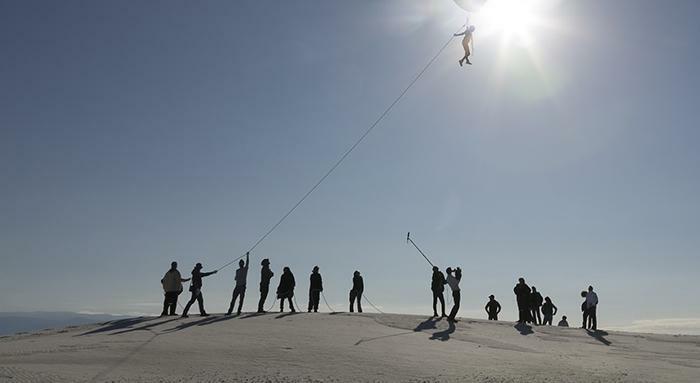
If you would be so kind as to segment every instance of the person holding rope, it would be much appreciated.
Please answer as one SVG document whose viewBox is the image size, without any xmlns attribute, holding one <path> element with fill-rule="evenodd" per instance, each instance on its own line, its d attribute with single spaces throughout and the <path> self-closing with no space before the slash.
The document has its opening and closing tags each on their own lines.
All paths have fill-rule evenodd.
<svg viewBox="0 0 700 383">
<path fill-rule="evenodd" d="M 191 280 L 188 278 L 182 278 L 180 273 L 177 269 L 177 262 L 173 261 L 170 268 L 161 280 L 161 282 L 165 295 L 163 309 L 161 316 L 169 315 L 173 316 L 177 314 L 175 313 L 177 304 L 178 296 L 182 293 L 183 289 L 182 283 Z"/>
<path fill-rule="evenodd" d="M 196 301 L 198 302 L 199 310 L 201 316 L 210 316 L 206 312 L 204 308 L 204 303 L 203 296 L 201 291 L 202 285 L 202 278 L 213 274 L 217 274 L 218 270 L 215 270 L 211 272 L 200 272 L 203 267 L 201 263 L 197 263 L 192 271 L 191 284 L 189 289 L 192 294 L 190 301 L 187 303 L 181 316 L 183 318 L 188 318 L 188 312 L 192 304 Z"/>
<path fill-rule="evenodd" d="M 444 285 L 447 283 L 444 275 L 437 266 L 433 266 L 432 271 L 433 269 L 431 288 L 433 295 L 433 310 L 434 312 L 433 317 L 438 317 L 437 308 L 437 301 L 439 300 L 441 304 L 442 317 L 448 317 L 445 313 Z"/>
<path fill-rule="evenodd" d="M 462 44 L 464 51 L 464 55 L 459 61 L 460 68 L 463 65 L 463 61 L 470 65 L 473 64 L 469 60 L 469 56 L 471 55 L 470 44 L 472 45 L 472 51 L 473 49 L 473 32 L 475 31 L 475 27 L 473 26 L 466 26 L 465 31 L 460 33 L 455 33 L 454 35 L 455 37 L 460 36 L 464 36 L 462 40 Z"/>
<path fill-rule="evenodd" d="M 448 267 L 446 270 L 447 274 L 448 274 L 446 280 L 451 289 L 454 303 L 453 307 L 447 319 L 448 321 L 453 322 L 459 322 L 456 318 L 457 313 L 460 307 L 461 294 L 459 286 L 459 282 L 461 281 L 462 273 L 461 268 L 457 267 L 454 271 L 455 275 L 453 275 L 453 269 Z"/>
<path fill-rule="evenodd" d="M 269 287 L 270 281 L 274 274 L 269 267 L 270 263 L 269 259 L 263 259 L 261 262 L 261 270 L 260 293 L 260 299 L 258 305 L 257 313 L 264 313 L 264 305 L 269 291 Z"/>
<path fill-rule="evenodd" d="M 294 295 L 295 281 L 294 277 L 289 267 L 283 267 L 283 273 L 280 279 L 280 282 L 277 289 L 277 298 L 280 299 L 280 312 L 284 312 L 284 300 L 287 299 L 292 313 L 296 312 L 293 303 L 292 299 Z"/>
<path fill-rule="evenodd" d="M 249 252 L 247 252 L 245 262 L 241 259 L 239 262 L 239 269 L 236 270 L 235 280 L 236 282 L 235 287 L 232 294 L 232 299 L 226 315 L 231 315 L 236 302 L 237 298 L 240 297 L 239 303 L 237 311 L 237 315 L 241 314 L 246 288 L 247 279 L 247 275 L 249 267 Z"/>
<path fill-rule="evenodd" d="M 319 267 L 315 265 L 310 276 L 309 300 L 308 309 L 309 314 L 312 310 L 317 313 L 320 300 L 320 293 L 323 291 L 322 278 L 319 272 Z"/>
<path fill-rule="evenodd" d="M 361 304 L 362 294 L 364 290 L 364 286 L 363 279 L 359 271 L 355 271 L 353 275 L 353 286 L 349 294 L 350 305 L 349 310 L 350 312 L 354 312 L 354 303 L 357 299 L 357 310 L 359 313 L 363 313 Z"/>
</svg>

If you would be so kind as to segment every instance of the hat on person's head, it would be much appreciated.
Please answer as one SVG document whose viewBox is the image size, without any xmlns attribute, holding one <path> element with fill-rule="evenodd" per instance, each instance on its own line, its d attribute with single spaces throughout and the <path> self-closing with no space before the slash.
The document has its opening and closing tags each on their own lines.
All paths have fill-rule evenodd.
<svg viewBox="0 0 700 383">
<path fill-rule="evenodd" d="M 201 269 L 203 267 L 201 263 L 197 263 L 195 266 L 195 269 Z"/>
<path fill-rule="evenodd" d="M 492 299 L 496 297 L 492 294 L 490 295 L 489 296 L 490 299 Z"/>
<path fill-rule="evenodd" d="M 269 259 L 265 258 L 267 259 L 263 259 L 261 262 L 261 265 L 266 266 L 264 265 L 269 265 L 270 263 Z"/>
<path fill-rule="evenodd" d="M 446 270 L 446 271 L 449 275 L 452 271 L 452 268 L 450 267 L 449 266 Z"/>
<path fill-rule="evenodd" d="M 313 270 L 314 272 L 319 270 L 319 267 L 318 266 L 314 266 Z"/>
</svg>

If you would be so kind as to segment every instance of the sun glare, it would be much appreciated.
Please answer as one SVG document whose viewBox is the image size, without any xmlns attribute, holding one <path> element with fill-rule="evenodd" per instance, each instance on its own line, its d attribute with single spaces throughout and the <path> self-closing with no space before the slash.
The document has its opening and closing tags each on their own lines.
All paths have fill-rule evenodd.
<svg viewBox="0 0 700 383">
<path fill-rule="evenodd" d="M 529 46 L 534 43 L 538 25 L 542 22 L 537 14 L 538 4 L 541 1 L 535 0 L 489 0 L 477 15 L 483 32 L 487 34 L 499 34 L 504 42 L 512 43 L 516 43 L 523 46 Z"/>
</svg>

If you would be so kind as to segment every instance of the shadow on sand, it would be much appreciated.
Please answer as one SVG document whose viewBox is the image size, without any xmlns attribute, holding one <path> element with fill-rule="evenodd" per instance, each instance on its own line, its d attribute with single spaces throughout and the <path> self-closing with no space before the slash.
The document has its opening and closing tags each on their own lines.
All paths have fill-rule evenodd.
<svg viewBox="0 0 700 383">
<path fill-rule="evenodd" d="M 118 320 L 107 322 L 102 323 L 102 327 L 77 335 L 82 336 L 118 330 L 129 328 L 134 325 L 141 323 L 155 320 L 160 318 L 154 317 L 139 317 L 135 318 L 130 318 Z"/>
<path fill-rule="evenodd" d="M 587 334 L 595 339 L 600 342 L 609 347 L 612 343 L 603 337 L 605 335 L 610 335 L 607 332 L 599 330 L 586 330 Z"/>
<path fill-rule="evenodd" d="M 534 333 L 531 326 L 525 323 L 518 323 L 513 327 L 522 335 L 529 335 Z"/>
<path fill-rule="evenodd" d="M 282 313 L 276 316 L 275 319 L 279 319 L 286 318 L 284 317 L 295 315 L 300 313 L 298 312 L 290 312 L 286 313 Z"/>
<path fill-rule="evenodd" d="M 407 331 L 409 332 L 404 332 L 396 334 L 387 335 L 370 338 L 363 338 L 356 342 L 355 346 L 365 343 L 377 340 L 394 337 L 410 334 L 415 333 L 415 331 Z"/>
<path fill-rule="evenodd" d="M 433 340 L 447 341 L 450 339 L 450 335 L 455 332 L 456 327 L 454 322 L 452 321 L 448 321 L 449 325 L 447 329 L 445 330 L 433 333 L 430 339 Z"/>
<path fill-rule="evenodd" d="M 165 333 L 169 333 L 183 330 L 196 325 L 203 325 L 209 322 L 221 320 L 219 316 L 208 316 L 210 317 L 205 317 L 201 319 L 189 322 L 182 323 L 175 327 L 164 330 Z"/>
<path fill-rule="evenodd" d="M 237 318 L 240 319 L 244 319 L 251 318 L 268 315 L 275 314 L 271 312 L 263 312 L 261 313 L 255 312 L 253 313 L 248 313 Z"/>
</svg>

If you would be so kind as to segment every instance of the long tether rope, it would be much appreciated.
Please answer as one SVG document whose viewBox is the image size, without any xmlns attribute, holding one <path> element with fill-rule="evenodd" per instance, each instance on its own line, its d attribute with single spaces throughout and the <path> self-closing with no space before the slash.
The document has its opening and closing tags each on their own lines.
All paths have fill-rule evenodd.
<svg viewBox="0 0 700 383">
<path fill-rule="evenodd" d="M 454 37 L 452 34 L 445 43 L 413 79 L 368 128 L 343 154 L 329 169 L 274 225 L 273 225 L 256 241 L 248 251 L 251 252 L 285 221 L 287 217 L 293 213 L 341 164 L 379 124 L 403 98 L 406 94 L 430 67 L 448 46 Z M 245 256 L 245 254 L 231 261 L 216 269 L 220 270 L 232 264 Z"/>
<path fill-rule="evenodd" d="M 373 304 L 371 300 L 363 293 L 363 296 L 366 301 L 377 311 L 382 314 L 386 314 L 381 310 L 377 307 L 377 306 Z"/>
</svg>

